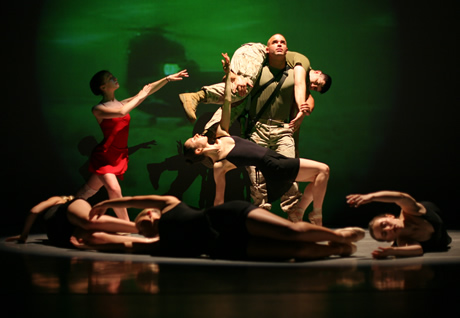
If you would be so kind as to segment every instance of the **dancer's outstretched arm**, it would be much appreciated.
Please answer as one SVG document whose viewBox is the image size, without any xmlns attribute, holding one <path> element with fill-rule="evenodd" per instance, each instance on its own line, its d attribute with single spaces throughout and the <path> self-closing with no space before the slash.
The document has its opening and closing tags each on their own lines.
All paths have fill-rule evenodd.
<svg viewBox="0 0 460 318">
<path fill-rule="evenodd" d="M 366 194 L 352 194 L 347 196 L 347 203 L 351 206 L 355 207 L 372 202 L 379 202 L 394 203 L 401 207 L 403 212 L 414 215 L 422 215 L 426 213 L 426 209 L 411 196 L 406 193 L 395 191 L 379 191 L 375 192 Z"/>
<path fill-rule="evenodd" d="M 135 108 L 141 104 L 148 96 L 154 93 L 160 89 L 170 81 L 178 81 L 183 79 L 183 77 L 189 77 L 187 70 L 183 70 L 175 74 L 169 75 L 157 81 L 148 84 L 143 87 L 135 96 L 122 100 L 121 103 L 123 106 L 119 108 L 115 108 L 107 107 L 102 104 L 99 104 L 93 107 L 93 114 L 98 118 L 115 118 L 124 116 L 130 112 Z"/>
<path fill-rule="evenodd" d="M 228 75 L 230 71 L 229 68 L 230 60 L 227 53 L 222 53 L 223 58 L 222 62 L 224 70 L 226 73 L 225 91 L 224 96 L 224 101 L 222 107 L 222 115 L 220 123 L 217 129 L 216 136 L 228 135 L 230 125 L 231 111 L 231 79 Z"/>
<path fill-rule="evenodd" d="M 378 259 L 382 259 L 386 258 L 390 256 L 401 257 L 412 257 L 419 256 L 423 255 L 423 249 L 421 245 L 417 243 L 411 245 L 394 247 L 380 247 L 372 252 L 372 257 Z"/>
<path fill-rule="evenodd" d="M 24 243 L 26 242 L 31 229 L 35 221 L 39 214 L 45 211 L 51 207 L 57 204 L 66 202 L 62 197 L 58 196 L 52 196 L 46 200 L 39 203 L 32 208 L 28 214 L 25 221 L 23 229 L 20 235 L 13 236 L 6 239 L 6 241 L 17 241 L 20 243 Z"/>
<path fill-rule="evenodd" d="M 143 196 L 137 196 L 125 197 L 103 201 L 95 205 L 91 210 L 89 216 L 91 218 L 105 214 L 108 208 L 135 208 L 140 209 L 151 208 L 155 208 L 161 211 L 161 213 L 165 213 L 180 203 L 180 200 L 173 196 L 164 195 L 145 195 Z"/>
</svg>

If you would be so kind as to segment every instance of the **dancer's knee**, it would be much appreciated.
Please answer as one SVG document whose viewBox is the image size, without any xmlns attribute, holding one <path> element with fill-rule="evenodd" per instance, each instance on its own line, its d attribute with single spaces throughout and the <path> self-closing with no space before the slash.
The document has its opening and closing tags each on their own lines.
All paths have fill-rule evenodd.
<svg viewBox="0 0 460 318">
<path fill-rule="evenodd" d="M 330 167 L 326 164 L 322 163 L 320 169 L 319 174 L 323 176 L 323 178 L 324 178 L 328 179 L 330 174 Z"/>
</svg>

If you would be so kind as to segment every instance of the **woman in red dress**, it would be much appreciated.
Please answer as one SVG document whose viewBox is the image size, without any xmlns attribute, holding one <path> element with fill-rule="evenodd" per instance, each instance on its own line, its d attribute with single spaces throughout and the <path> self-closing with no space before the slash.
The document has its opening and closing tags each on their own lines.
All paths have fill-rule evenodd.
<svg viewBox="0 0 460 318">
<path fill-rule="evenodd" d="M 175 74 L 169 75 L 155 82 L 145 85 L 143 89 L 136 95 L 130 98 L 120 101 L 115 98 L 115 91 L 120 87 L 116 77 L 112 75 L 109 71 L 100 71 L 94 75 L 90 82 L 90 88 L 95 95 L 102 95 L 102 100 L 91 109 L 100 126 L 104 136 L 103 140 L 94 150 L 91 156 L 89 170 L 92 174 L 84 186 L 77 192 L 76 197 L 86 199 L 94 195 L 103 186 L 106 188 L 109 198 L 122 198 L 121 188 L 117 178 L 122 180 L 128 164 L 128 147 L 127 143 L 129 133 L 130 111 L 137 107 L 144 101 L 146 97 L 156 92 L 166 84 L 171 81 L 178 81 L 188 76 L 187 70 L 183 70 Z M 115 208 L 114 211 L 119 218 L 129 220 L 129 218 L 126 208 Z"/>
</svg>

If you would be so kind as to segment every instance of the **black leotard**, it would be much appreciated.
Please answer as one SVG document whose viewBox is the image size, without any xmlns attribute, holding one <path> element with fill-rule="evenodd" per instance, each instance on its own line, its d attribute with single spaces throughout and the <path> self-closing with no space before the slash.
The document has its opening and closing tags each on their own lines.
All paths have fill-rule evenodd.
<svg viewBox="0 0 460 318">
<path fill-rule="evenodd" d="M 70 243 L 70 239 L 76 227 L 68 220 L 67 213 L 68 206 L 76 200 L 72 200 L 62 204 L 58 204 L 51 207 L 44 213 L 44 217 L 47 237 L 54 245 L 66 247 L 72 247 L 74 246 Z"/>
<path fill-rule="evenodd" d="M 447 251 L 448 247 L 452 240 L 448 234 L 444 224 L 440 216 L 440 211 L 438 207 L 433 203 L 428 201 L 419 202 L 426 208 L 426 214 L 419 216 L 430 223 L 433 227 L 434 231 L 429 240 L 423 242 L 419 242 L 423 249 L 423 252 L 434 252 Z M 396 240 L 393 244 L 393 246 L 398 246 Z"/>
<path fill-rule="evenodd" d="M 267 184 L 267 189 L 268 201 L 272 202 L 278 199 L 287 192 L 296 178 L 299 170 L 299 158 L 289 158 L 283 155 L 279 154 L 272 150 L 261 146 L 255 143 L 237 136 L 231 136 L 235 142 L 235 146 L 229 153 L 225 159 L 229 161 L 238 167 L 245 166 L 254 166 L 262 172 Z"/>
<path fill-rule="evenodd" d="M 162 255 L 181 257 L 198 257 L 202 255 L 207 255 L 213 258 L 238 259 L 244 259 L 246 256 L 246 250 L 248 237 L 248 233 L 245 224 L 248 213 L 257 207 L 245 201 L 230 201 L 223 204 L 205 209 L 197 209 L 189 206 L 182 202 L 172 209 L 161 216 L 159 223 L 160 249 Z"/>
<path fill-rule="evenodd" d="M 426 214 L 421 217 L 430 223 L 434 227 L 434 232 L 431 237 L 428 241 L 420 242 L 424 252 L 443 251 L 447 250 L 448 246 L 452 240 L 448 234 L 446 230 L 445 226 L 440 216 L 439 217 L 440 212 L 439 208 L 432 202 L 425 201 L 420 203 L 426 208 Z"/>
</svg>

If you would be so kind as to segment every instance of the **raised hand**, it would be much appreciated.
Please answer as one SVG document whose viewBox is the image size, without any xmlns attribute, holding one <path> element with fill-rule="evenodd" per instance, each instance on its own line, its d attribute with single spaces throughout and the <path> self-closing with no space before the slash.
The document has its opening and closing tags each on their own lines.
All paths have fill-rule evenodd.
<svg viewBox="0 0 460 318">
<path fill-rule="evenodd" d="M 222 53 L 222 55 L 224 58 L 225 59 L 221 60 L 224 72 L 227 74 L 229 73 L 230 69 L 229 64 L 230 66 L 230 58 L 229 58 L 227 53 Z"/>
<path fill-rule="evenodd" d="M 177 73 L 173 74 L 167 76 L 167 80 L 170 81 L 178 81 L 183 80 L 183 77 L 189 77 L 189 75 L 186 69 L 184 69 Z"/>
<path fill-rule="evenodd" d="M 369 203 L 372 201 L 371 196 L 368 194 L 353 194 L 346 196 L 347 202 L 351 207 L 358 207 L 361 205 Z"/>
</svg>

